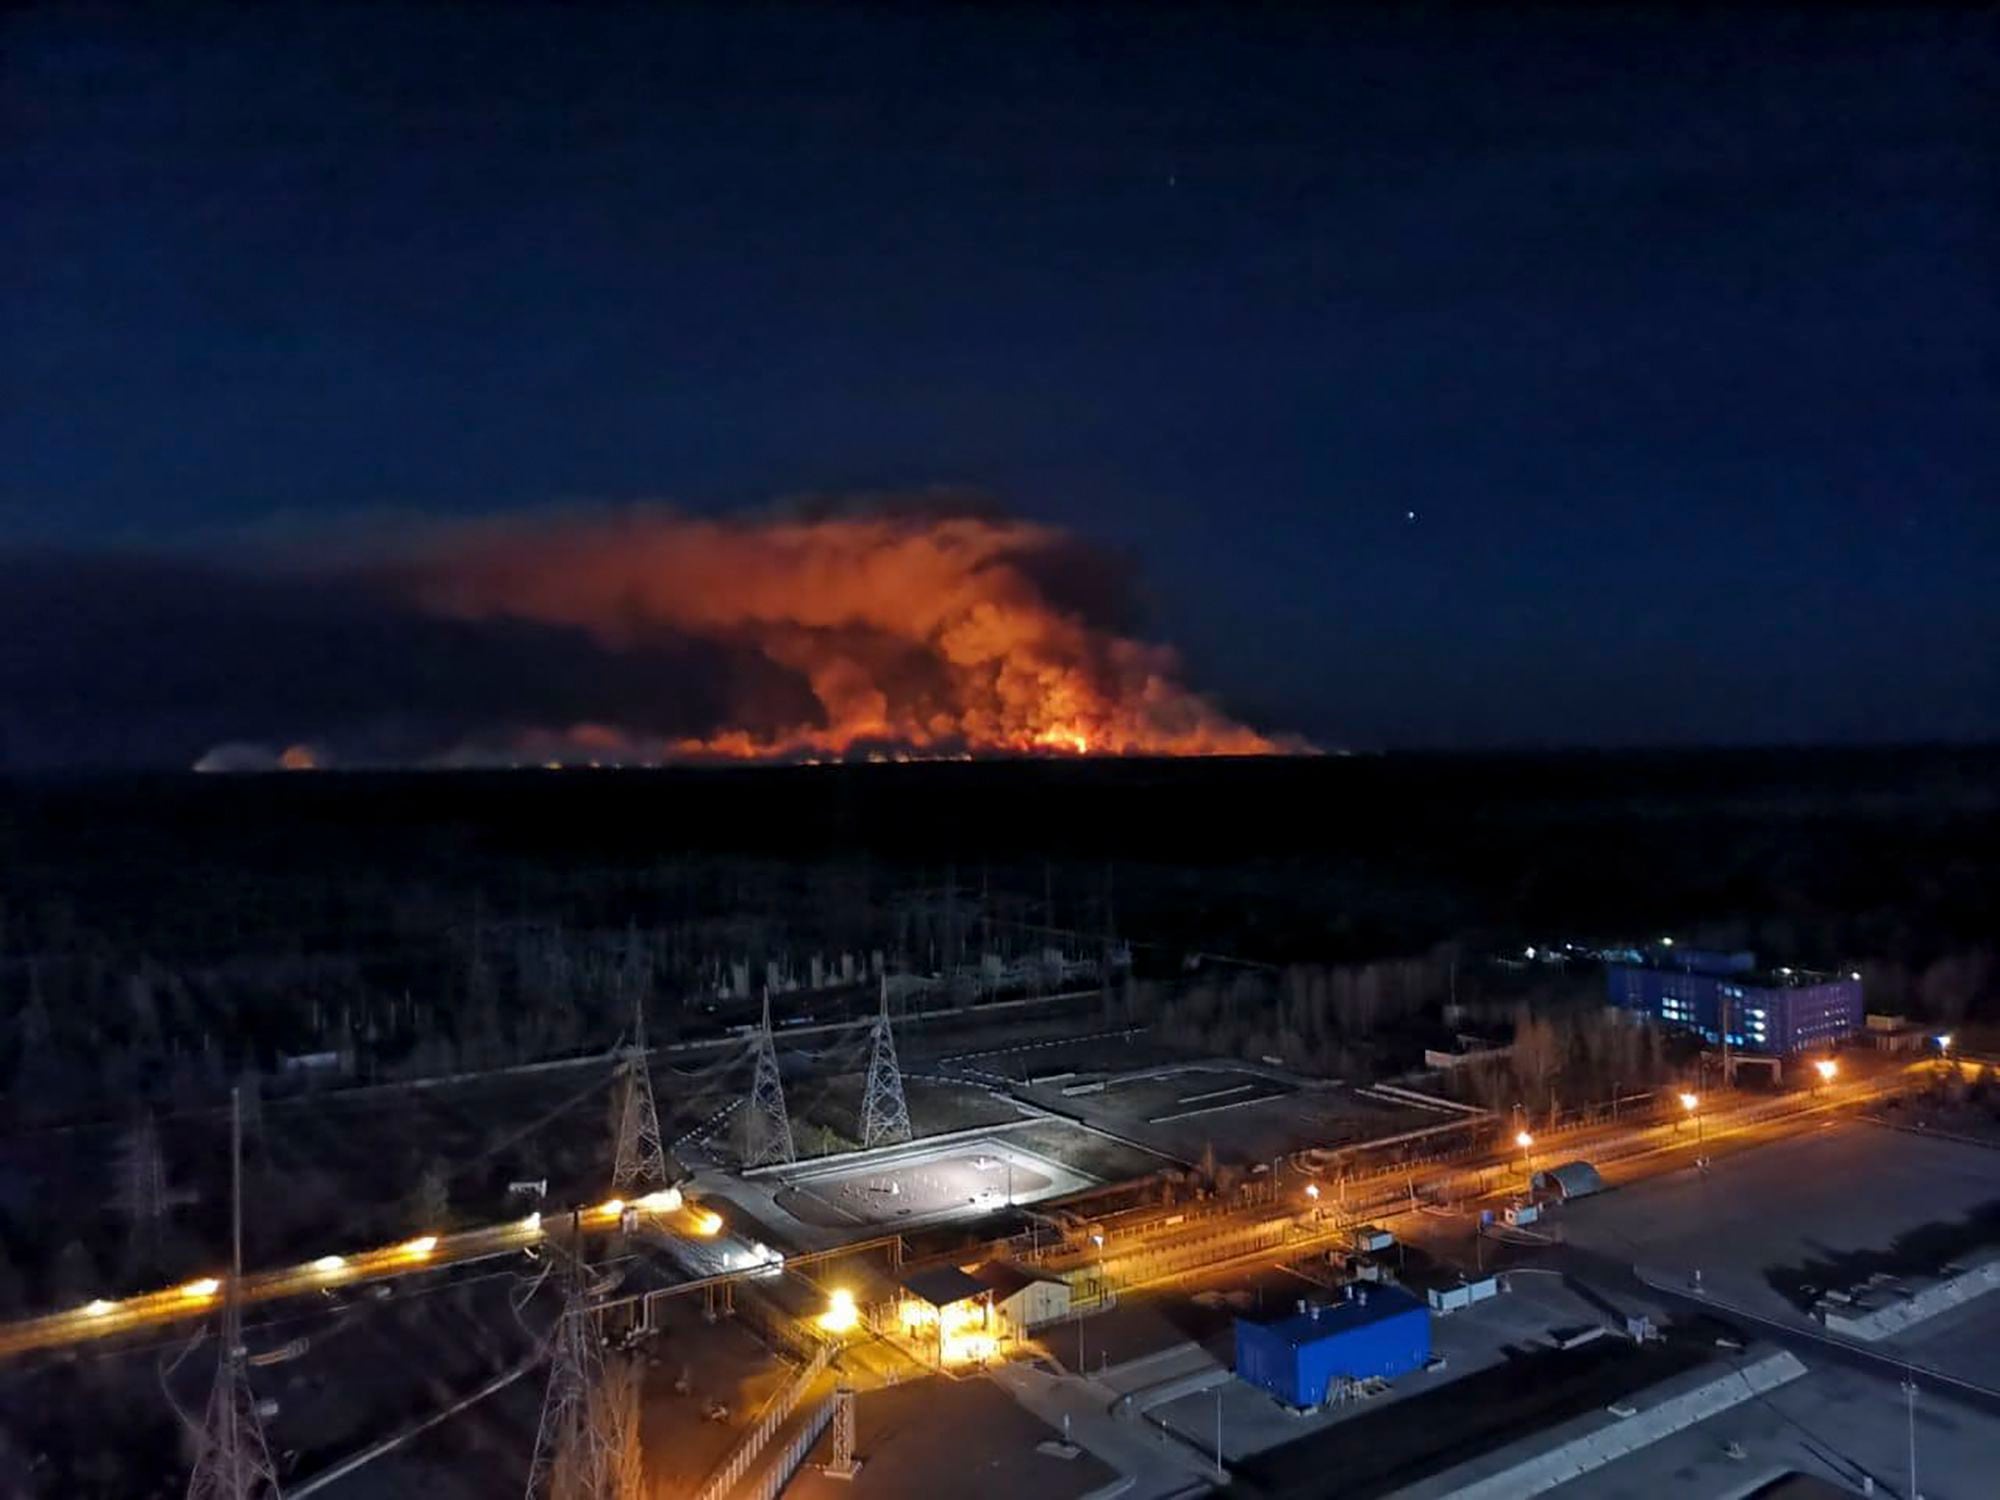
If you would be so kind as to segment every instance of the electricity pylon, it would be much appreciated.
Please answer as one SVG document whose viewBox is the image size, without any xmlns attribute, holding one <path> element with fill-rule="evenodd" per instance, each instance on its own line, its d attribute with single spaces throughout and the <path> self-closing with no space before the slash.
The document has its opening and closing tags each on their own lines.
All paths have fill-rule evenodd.
<svg viewBox="0 0 2000 1500">
<path fill-rule="evenodd" d="M 122 1139 L 115 1162 L 116 1180 L 113 1200 L 129 1224 L 129 1257 L 133 1266 L 152 1268 L 160 1258 L 167 1207 L 164 1162 L 156 1126 L 151 1111 L 144 1111 Z"/>
<path fill-rule="evenodd" d="M 762 1023 L 756 1039 L 753 1078 L 745 1129 L 745 1165 L 751 1167 L 796 1161 L 796 1151 L 775 1052 L 768 989 L 763 1000 Z"/>
<path fill-rule="evenodd" d="M 912 1131 L 893 1035 L 888 1005 L 887 975 L 882 978 L 879 1014 L 873 1026 L 871 1053 L 862 1108 L 862 1145 L 866 1148 L 903 1142 L 911 1139 Z"/>
<path fill-rule="evenodd" d="M 278 1500 L 281 1491 L 258 1417 L 255 1397 L 249 1385 L 239 1290 L 242 1278 L 241 1227 L 241 1090 L 232 1090 L 231 1143 L 232 1171 L 232 1264 L 224 1292 L 221 1350 L 204 1426 L 196 1435 L 197 1453 L 187 1492 L 188 1500 Z"/>
<path fill-rule="evenodd" d="M 579 1236 L 568 1250 L 555 1252 L 564 1256 L 565 1300 L 550 1338 L 550 1372 L 525 1493 L 527 1500 L 637 1500 L 641 1490 L 635 1372 L 622 1365 L 608 1369 L 592 1322 L 586 1273 L 581 1257 Z"/>
<path fill-rule="evenodd" d="M 642 1000 L 635 1002 L 634 1041 L 625 1051 L 619 1067 L 624 1090 L 613 1172 L 613 1188 L 623 1195 L 633 1189 L 649 1192 L 667 1187 L 671 1181 L 656 1108 L 645 1041 Z"/>
</svg>

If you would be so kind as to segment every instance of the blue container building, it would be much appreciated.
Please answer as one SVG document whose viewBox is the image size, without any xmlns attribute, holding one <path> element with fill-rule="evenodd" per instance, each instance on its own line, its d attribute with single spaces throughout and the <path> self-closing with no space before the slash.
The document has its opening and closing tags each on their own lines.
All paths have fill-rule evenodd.
<svg viewBox="0 0 2000 1500">
<path fill-rule="evenodd" d="M 1238 1318 L 1235 1324 L 1236 1375 L 1294 1407 L 1317 1407 L 1327 1399 L 1329 1388 L 1338 1379 L 1392 1378 L 1422 1367 L 1430 1357 L 1430 1315 L 1425 1303 L 1399 1287 L 1380 1285 L 1349 1287 L 1350 1298 L 1330 1305 L 1309 1307 L 1277 1321 L 1261 1322 Z"/>
</svg>

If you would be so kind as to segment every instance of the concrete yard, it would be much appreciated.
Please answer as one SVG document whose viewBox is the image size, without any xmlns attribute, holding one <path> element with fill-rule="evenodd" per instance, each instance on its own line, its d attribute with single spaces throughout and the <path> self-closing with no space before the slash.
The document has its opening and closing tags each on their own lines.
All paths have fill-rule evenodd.
<svg viewBox="0 0 2000 1500">
<path fill-rule="evenodd" d="M 1685 1289 L 1688 1267 L 1702 1265 L 1705 1303 L 1725 1322 L 1733 1307 L 1797 1332 L 1791 1344 L 1810 1367 L 1807 1377 L 1696 1425 L 1551 1493 L 1580 1500 L 1633 1500 L 1668 1493 L 1704 1496 L 1745 1495 L 1792 1473 L 1857 1490 L 1872 1476 L 1878 1493 L 1907 1494 L 1911 1433 L 1915 1433 L 1919 1488 L 1927 1500 L 1969 1500 L 1994 1494 L 1992 1454 L 2000 1451 L 2000 1400 L 1946 1393 L 1921 1371 L 1924 1366 L 2000 1391 L 2000 1298 L 1989 1294 L 1851 1356 L 1816 1341 L 1822 1331 L 1799 1310 L 1800 1286 L 1841 1286 L 1877 1268 L 1919 1272 L 1993 1234 L 1989 1207 L 2000 1194 L 2000 1157 L 1987 1148 L 1845 1122 L 1801 1139 L 1718 1160 L 1709 1174 L 1676 1173 L 1572 1205 L 1561 1217 L 1569 1243 L 1593 1255 L 1654 1268 L 1648 1273 Z M 1902 1388 L 1904 1357 L 1918 1366 L 1913 1413 Z"/>
<path fill-rule="evenodd" d="M 924 1142 L 826 1166 L 808 1164 L 785 1174 L 776 1200 L 800 1221 L 826 1226 L 904 1227 L 997 1211 L 1009 1203 L 1024 1204 L 1072 1193 L 1092 1185 L 1091 1179 L 997 1134 L 933 1145 Z"/>
<path fill-rule="evenodd" d="M 1434 1124 L 1449 1117 L 1368 1097 L 1340 1085 L 1309 1084 L 1273 1068 L 1213 1061 L 1111 1073 L 1086 1073 L 1018 1088 L 1019 1097 L 1178 1160 L 1194 1162 L 1212 1145 L 1222 1161 L 1264 1162 L 1302 1148 L 1360 1141 Z"/>
<path fill-rule="evenodd" d="M 1688 1168 L 1563 1207 L 1558 1221 L 1566 1241 L 1683 1286 L 1699 1267 L 1709 1296 L 1760 1315 L 1804 1324 L 1797 1286 L 1840 1286 L 1878 1264 L 1899 1263 L 1906 1270 L 1924 1269 L 1926 1241 L 1950 1256 L 1954 1228 L 1977 1240 L 1979 1228 L 1966 1222 L 2000 1200 L 2000 1156 L 1987 1148 L 1851 1123 L 1838 1123 L 1802 1137 L 1718 1158 L 1707 1174 Z M 2000 1226 L 1988 1218 L 1989 1232 L 2000 1241 Z"/>
<path fill-rule="evenodd" d="M 1010 1203 L 1025 1204 L 1072 1192 L 1090 1185 L 1085 1177 L 996 1136 L 933 1147 L 917 1145 L 862 1161 L 821 1168 L 809 1164 L 784 1176 L 785 1186 L 776 1193 L 776 1202 L 801 1222 L 824 1228 L 871 1226 L 903 1227 L 999 1210 Z"/>
<path fill-rule="evenodd" d="M 1653 1500 L 1665 1494 L 1704 1500 L 1750 1495 L 1790 1474 L 1800 1474 L 1859 1493 L 1864 1474 L 1875 1477 L 1877 1495 L 1907 1496 L 1909 1417 L 1896 1382 L 1834 1365 L 1818 1365 L 1803 1378 L 1664 1439 L 1647 1448 L 1546 1493 L 1563 1500 Z M 1994 1494 L 1993 1454 L 2000 1449 L 2000 1422 L 1920 1389 L 1914 1415 L 1921 1494 L 1928 1500 L 1985 1500 Z"/>
<path fill-rule="evenodd" d="M 1019 1405 L 1004 1389 L 988 1379 L 931 1379 L 859 1393 L 856 1408 L 856 1450 L 863 1466 L 852 1480 L 833 1480 L 818 1471 L 830 1455 L 831 1433 L 823 1434 L 783 1494 L 790 1500 L 835 1500 L 949 1494 L 953 1500 L 1075 1500 L 1115 1481 L 1117 1471 L 1084 1451 L 1067 1458 L 1040 1451 L 1040 1444 L 1060 1441 L 1061 1433 Z"/>
</svg>

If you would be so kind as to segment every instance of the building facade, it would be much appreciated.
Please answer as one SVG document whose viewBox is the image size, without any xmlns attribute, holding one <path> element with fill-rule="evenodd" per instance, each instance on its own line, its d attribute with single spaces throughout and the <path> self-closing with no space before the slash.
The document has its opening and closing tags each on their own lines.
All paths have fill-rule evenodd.
<svg viewBox="0 0 2000 1500">
<path fill-rule="evenodd" d="M 1637 955 L 1639 962 L 1617 961 L 1606 966 L 1608 997 L 1613 1005 L 1701 1035 L 1706 1041 L 1758 1053 L 1782 1056 L 1828 1046 L 1864 1028 L 1863 995 L 1858 975 L 1836 975 L 1792 969 L 1759 970 L 1750 954 L 1715 954 L 1660 946 Z"/>
</svg>

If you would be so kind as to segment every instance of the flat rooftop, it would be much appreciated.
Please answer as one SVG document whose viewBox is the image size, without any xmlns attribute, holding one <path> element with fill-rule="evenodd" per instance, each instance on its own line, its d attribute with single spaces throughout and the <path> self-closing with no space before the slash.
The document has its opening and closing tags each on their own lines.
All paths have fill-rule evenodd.
<svg viewBox="0 0 2000 1500">
<path fill-rule="evenodd" d="M 1253 1319 L 1244 1319 L 1284 1339 L 1295 1348 L 1423 1308 L 1427 1305 L 1406 1290 L 1386 1285 L 1353 1288 L 1354 1297 L 1326 1304 L 1315 1304 L 1303 1313 L 1296 1311 L 1280 1319 L 1263 1322 Z"/>
</svg>

